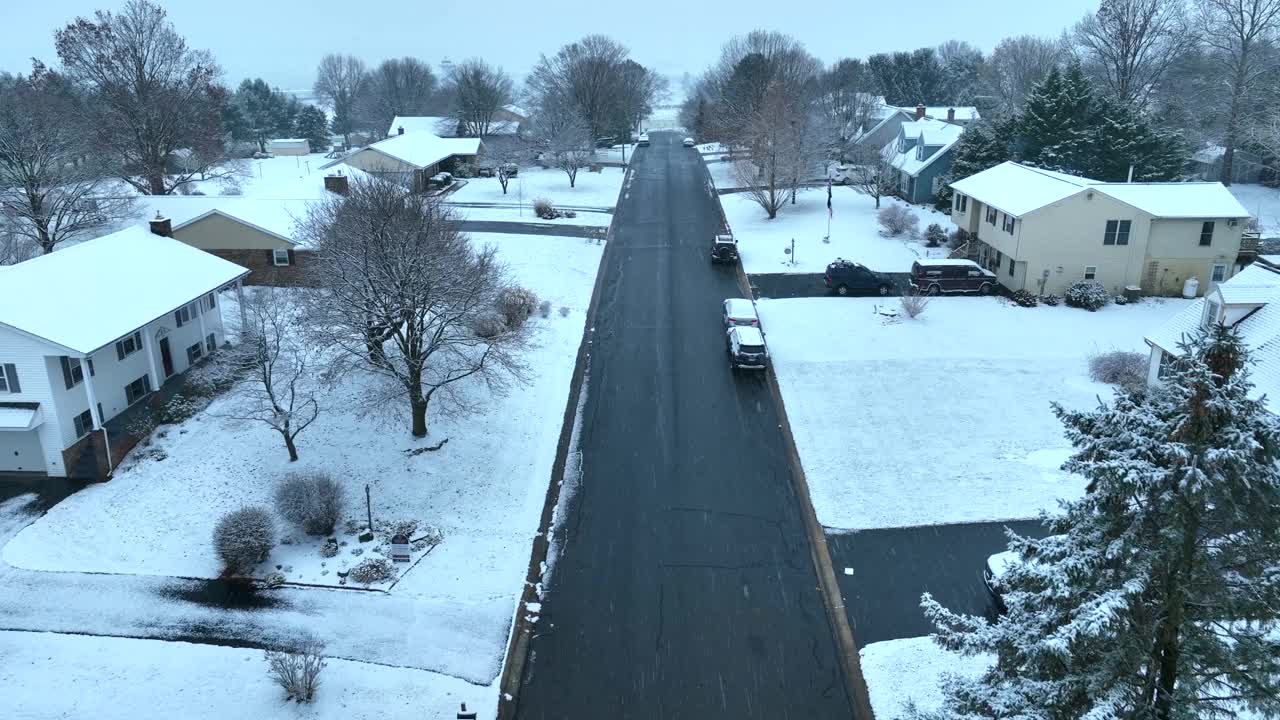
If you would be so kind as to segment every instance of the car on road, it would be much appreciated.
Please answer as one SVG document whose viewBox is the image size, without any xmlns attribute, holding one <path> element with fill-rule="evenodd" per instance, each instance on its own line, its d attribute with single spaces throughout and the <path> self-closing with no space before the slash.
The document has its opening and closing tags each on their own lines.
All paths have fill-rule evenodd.
<svg viewBox="0 0 1280 720">
<path fill-rule="evenodd" d="M 650 144 L 650 139 L 648 133 L 643 133 L 638 136 L 637 141 L 637 146 L 642 147 L 648 147 Z"/>
<path fill-rule="evenodd" d="M 730 327 L 726 332 L 727 349 L 731 368 L 736 369 L 764 369 L 768 362 L 768 355 L 763 333 L 758 327 L 742 326 Z"/>
<path fill-rule="evenodd" d="M 689 137 L 685 137 L 682 142 L 683 146 L 687 148 L 691 148 L 696 146 L 695 138 Z"/>
<path fill-rule="evenodd" d="M 611 148 L 616 142 L 616 138 L 613 136 L 603 136 L 596 139 L 596 143 L 595 144 L 596 148 Z"/>
<path fill-rule="evenodd" d="M 855 180 L 855 174 L 858 166 L 847 164 L 836 164 L 829 167 L 828 176 L 833 183 L 844 185 L 852 184 Z"/>
<path fill-rule="evenodd" d="M 997 275 L 968 259 L 923 259 L 913 262 L 909 283 L 910 287 L 917 292 L 929 295 L 937 295 L 943 293 L 976 293 L 980 295 L 986 295 L 994 291 L 997 283 Z"/>
<path fill-rule="evenodd" d="M 892 279 L 887 276 L 873 271 L 859 263 L 838 258 L 827 266 L 824 278 L 826 287 L 842 297 L 853 293 L 875 293 L 881 296 L 890 295 L 893 289 Z"/>
<path fill-rule="evenodd" d="M 761 327 L 754 303 L 750 300 L 742 298 L 729 298 L 724 301 L 722 310 L 726 329 L 738 326 L 753 327 Z"/>
<path fill-rule="evenodd" d="M 711 258 L 712 262 L 736 262 L 739 258 L 736 238 L 730 233 L 721 233 L 714 236 L 711 252 Z"/>
</svg>

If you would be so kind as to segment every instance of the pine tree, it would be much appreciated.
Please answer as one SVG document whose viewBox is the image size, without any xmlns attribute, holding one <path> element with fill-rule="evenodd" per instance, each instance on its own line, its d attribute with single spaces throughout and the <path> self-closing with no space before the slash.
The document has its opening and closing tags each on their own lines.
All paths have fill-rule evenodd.
<svg viewBox="0 0 1280 720">
<path fill-rule="evenodd" d="M 1064 504 L 1063 515 L 1046 519 L 1052 534 L 1040 540 L 1011 536 L 1010 548 L 1025 558 L 1002 578 L 1010 613 L 998 622 L 951 613 L 926 595 L 922 606 L 937 628 L 936 639 L 944 647 L 967 654 L 993 653 L 997 663 L 979 679 L 948 678 L 940 718 L 1131 718 L 1157 720 L 1229 717 L 1246 708 L 1270 717 L 1280 712 L 1280 422 L 1251 396 L 1247 351 L 1233 329 L 1217 327 L 1196 337 L 1170 365 L 1163 383 L 1145 396 L 1124 393 L 1090 413 L 1054 407 L 1077 451 L 1065 466 L 1090 481 L 1084 498 Z"/>
<path fill-rule="evenodd" d="M 306 105 L 299 110 L 294 128 L 294 133 L 297 137 L 308 139 L 311 151 L 316 152 L 323 152 L 327 150 L 330 144 L 327 119 L 324 111 L 314 106 Z"/>
<path fill-rule="evenodd" d="M 1013 123 L 1006 120 L 989 121 L 981 120 L 967 126 L 952 150 L 952 163 L 950 174 L 952 178 L 959 180 L 995 166 L 1003 162 L 1013 159 L 1012 137 L 1013 133 Z"/>
<path fill-rule="evenodd" d="M 245 79 L 234 94 L 234 102 L 244 123 L 243 130 L 245 135 L 236 139 L 250 140 L 258 144 L 260 151 L 265 151 L 267 141 L 276 138 L 285 137 L 291 134 L 296 114 L 300 111 L 300 105 L 293 96 L 287 96 L 277 89 L 273 89 L 260 79 Z"/>
<path fill-rule="evenodd" d="M 1091 98 L 1087 80 L 1078 64 L 1074 63 L 1064 72 L 1055 67 L 1033 90 L 1027 99 L 1019 124 L 1019 141 L 1022 157 L 1025 162 L 1051 169 L 1079 174 L 1087 167 L 1092 149 L 1089 144 L 1089 109 Z"/>
<path fill-rule="evenodd" d="M 1116 182 L 1127 181 L 1129 166 L 1133 166 L 1133 181 L 1164 181 L 1178 179 L 1183 173 L 1186 148 L 1181 135 L 1173 131 L 1154 128 L 1148 121 L 1111 101 L 1101 98 L 1095 100 L 1091 109 L 1092 159 L 1084 173 L 1094 179 Z"/>
</svg>

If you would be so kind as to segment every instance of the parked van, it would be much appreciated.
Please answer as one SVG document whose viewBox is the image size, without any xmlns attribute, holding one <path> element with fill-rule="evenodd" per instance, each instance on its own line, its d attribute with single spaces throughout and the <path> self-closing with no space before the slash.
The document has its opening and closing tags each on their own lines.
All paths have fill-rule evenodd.
<svg viewBox="0 0 1280 720">
<path fill-rule="evenodd" d="M 921 259 L 913 263 L 909 284 L 911 288 L 917 292 L 933 295 L 944 293 L 974 293 L 985 295 L 995 291 L 997 276 L 971 260 L 959 259 Z"/>
</svg>

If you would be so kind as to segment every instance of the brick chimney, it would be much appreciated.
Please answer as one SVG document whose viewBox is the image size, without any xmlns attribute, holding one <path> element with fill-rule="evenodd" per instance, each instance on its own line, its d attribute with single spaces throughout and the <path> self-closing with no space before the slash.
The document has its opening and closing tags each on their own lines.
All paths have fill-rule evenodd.
<svg viewBox="0 0 1280 720">
<path fill-rule="evenodd" d="M 398 135 L 402 135 L 406 132 L 405 131 L 404 127 L 402 125 L 397 127 L 397 133 Z"/>
<path fill-rule="evenodd" d="M 349 187 L 349 180 L 347 176 L 339 173 L 324 176 L 324 186 L 325 190 L 341 195 L 348 195 Z"/>
<path fill-rule="evenodd" d="M 955 108 L 948 108 L 947 113 L 947 122 L 955 122 Z"/>
<path fill-rule="evenodd" d="M 924 119 L 926 113 L 926 109 L 923 104 L 919 104 L 916 106 L 915 119 L 918 120 Z"/>
<path fill-rule="evenodd" d="M 157 211 L 156 217 L 150 221 L 150 231 L 154 234 L 166 237 L 170 237 L 172 231 L 171 220 L 165 217 Z"/>
</svg>

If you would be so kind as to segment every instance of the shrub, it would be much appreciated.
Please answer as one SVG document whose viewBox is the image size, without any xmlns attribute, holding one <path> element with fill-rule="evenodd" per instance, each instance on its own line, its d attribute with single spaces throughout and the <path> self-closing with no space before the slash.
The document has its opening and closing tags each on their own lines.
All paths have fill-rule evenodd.
<svg viewBox="0 0 1280 720">
<path fill-rule="evenodd" d="M 1055 294 L 1051 294 L 1041 298 L 1045 305 L 1050 306 L 1058 306 L 1061 302 L 1061 297 Z"/>
<path fill-rule="evenodd" d="M 918 216 L 905 206 L 892 204 L 887 207 L 881 209 L 878 214 L 878 221 L 884 234 L 895 237 L 904 235 L 908 237 L 914 237 L 918 232 Z"/>
<path fill-rule="evenodd" d="M 393 563 L 385 558 L 368 558 L 351 569 L 349 577 L 352 581 L 361 583 L 366 585 L 385 581 L 395 577 L 396 571 Z"/>
<path fill-rule="evenodd" d="M 947 233 L 939 223 L 931 223 L 926 229 L 925 235 L 927 247 L 938 247 L 947 241 Z"/>
<path fill-rule="evenodd" d="M 542 219 L 554 219 L 558 217 L 557 212 L 550 200 L 543 198 L 538 198 L 533 201 L 533 208 L 536 216 Z"/>
<path fill-rule="evenodd" d="M 1024 289 L 1016 291 L 1012 294 L 1012 299 L 1014 303 L 1022 307 L 1036 307 L 1038 304 L 1038 299 L 1036 295 Z"/>
<path fill-rule="evenodd" d="M 507 326 L 501 316 L 495 312 L 484 314 L 476 318 L 472 324 L 472 331 L 479 337 L 485 339 L 492 339 L 502 334 L 507 330 Z"/>
<path fill-rule="evenodd" d="M 566 306 L 561 306 L 559 309 L 559 314 L 563 317 L 568 317 L 570 313 L 570 308 Z"/>
<path fill-rule="evenodd" d="M 902 295 L 900 299 L 902 308 L 904 312 L 909 318 L 914 319 L 924 312 L 929 302 L 929 296 L 915 291 L 908 291 Z"/>
<path fill-rule="evenodd" d="M 311 702 L 318 687 L 318 676 L 326 665 L 323 654 L 324 644 L 317 640 L 304 640 L 293 649 L 271 650 L 265 651 L 265 658 L 268 664 L 268 677 L 285 691 L 287 700 L 293 700 L 298 703 Z"/>
<path fill-rule="evenodd" d="M 530 290 L 516 286 L 503 289 L 499 295 L 497 302 L 497 309 L 507 327 L 513 329 L 520 327 L 533 313 L 538 306 L 537 296 Z"/>
<path fill-rule="evenodd" d="M 1116 305 L 1125 305 L 1129 303 L 1129 299 L 1123 294 L 1118 295 L 1114 296 L 1113 301 Z"/>
<path fill-rule="evenodd" d="M 466 179 L 476 177 L 476 170 L 473 164 L 465 162 L 459 162 L 451 173 L 456 177 Z"/>
<path fill-rule="evenodd" d="M 1100 282 L 1089 280 L 1081 280 L 1072 283 L 1064 294 L 1064 300 L 1067 306 L 1081 308 L 1091 311 L 1096 311 L 1110 302 L 1110 297 Z"/>
<path fill-rule="evenodd" d="M 954 250 L 963 246 L 969 242 L 971 238 L 970 234 L 966 229 L 958 228 L 948 236 L 948 247 Z"/>
<path fill-rule="evenodd" d="M 1141 389 L 1146 382 L 1148 357 L 1142 353 L 1121 351 L 1111 351 L 1093 355 L 1089 359 L 1089 374 L 1094 381 L 1118 386 L 1128 389 Z"/>
<path fill-rule="evenodd" d="M 339 484 L 323 472 L 306 473 L 292 473 L 284 477 L 276 487 L 275 497 L 277 510 L 282 517 L 300 527 L 309 536 L 331 535 L 343 509 L 343 492 Z"/>
<path fill-rule="evenodd" d="M 214 541 L 216 552 L 228 571 L 234 573 L 241 573 L 267 558 L 275 542 L 275 523 L 269 512 L 261 508 L 246 506 L 226 514 L 218 522 L 214 531 Z"/>
<path fill-rule="evenodd" d="M 538 309 L 540 317 L 545 318 L 549 318 L 552 308 L 552 302 L 545 300 L 539 304 L 539 309 Z"/>
</svg>

